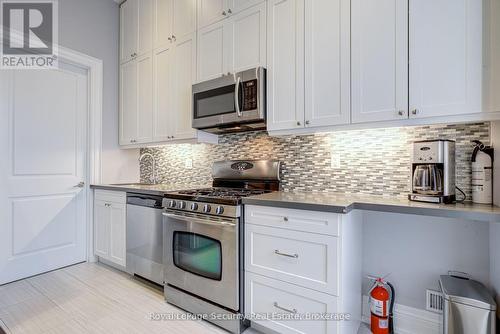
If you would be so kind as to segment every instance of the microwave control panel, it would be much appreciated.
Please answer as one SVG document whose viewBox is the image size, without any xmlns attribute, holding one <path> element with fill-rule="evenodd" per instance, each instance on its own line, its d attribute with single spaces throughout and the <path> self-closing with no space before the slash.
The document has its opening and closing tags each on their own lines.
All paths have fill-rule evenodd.
<svg viewBox="0 0 500 334">
<path fill-rule="evenodd" d="M 242 111 L 248 111 L 257 109 L 258 83 L 257 79 L 253 79 L 255 80 L 246 81 L 242 83 L 243 89 L 242 88 L 243 95 Z"/>
</svg>

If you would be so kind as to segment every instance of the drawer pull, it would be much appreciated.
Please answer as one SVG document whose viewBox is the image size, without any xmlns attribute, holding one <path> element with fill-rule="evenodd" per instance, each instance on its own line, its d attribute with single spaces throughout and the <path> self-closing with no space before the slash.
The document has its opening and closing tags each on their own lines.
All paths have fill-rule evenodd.
<svg viewBox="0 0 500 334">
<path fill-rule="evenodd" d="M 300 256 L 297 254 L 288 254 L 280 252 L 277 248 L 274 252 L 277 255 L 293 258 L 297 258 Z"/>
<path fill-rule="evenodd" d="M 287 217 L 283 217 L 283 220 L 286 222 L 290 221 L 289 220 L 289 218 Z"/>
<path fill-rule="evenodd" d="M 273 303 L 273 304 L 275 308 L 279 309 L 286 312 L 294 314 L 297 314 L 298 311 L 294 308 L 295 309 L 289 309 L 282 307 L 276 302 Z"/>
</svg>

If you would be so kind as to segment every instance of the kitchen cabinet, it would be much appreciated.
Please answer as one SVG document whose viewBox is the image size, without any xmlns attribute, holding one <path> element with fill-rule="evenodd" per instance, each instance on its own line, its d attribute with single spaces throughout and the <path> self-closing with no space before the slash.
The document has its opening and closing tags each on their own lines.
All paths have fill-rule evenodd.
<svg viewBox="0 0 500 334">
<path fill-rule="evenodd" d="M 350 123 L 350 0 L 319 0 L 315 1 L 293 0 L 280 1 L 274 0 L 268 2 L 269 9 L 268 36 L 268 128 L 271 131 L 346 124 Z"/>
<path fill-rule="evenodd" d="M 140 57 L 134 60 L 121 65 L 120 88 L 120 145 L 130 145 L 150 142 L 152 138 L 152 82 L 153 78 L 152 57 L 151 53 Z"/>
<path fill-rule="evenodd" d="M 438 2 L 431 0 L 410 1 L 409 40 L 409 52 L 410 64 L 409 68 L 410 118 L 419 118 L 477 113 L 482 111 L 483 41 L 483 1 L 471 0 L 458 1 L 454 0 L 443 0 Z"/>
<path fill-rule="evenodd" d="M 126 194 L 121 192 L 96 190 L 94 194 L 94 254 L 99 257 L 105 260 L 122 267 L 126 267 Z"/>
<path fill-rule="evenodd" d="M 303 127 L 305 115 L 304 94 L 305 79 L 304 74 L 304 28 L 304 16 L 300 13 L 304 13 L 304 0 L 268 0 L 268 14 L 267 49 L 268 70 L 267 75 L 268 80 L 267 113 L 268 120 L 267 125 L 269 131 L 294 129 Z"/>
<path fill-rule="evenodd" d="M 316 0 L 312 1 L 305 1 L 305 118 L 304 127 L 316 127 L 350 124 L 350 103 L 351 99 L 350 90 L 350 0 Z"/>
<path fill-rule="evenodd" d="M 361 319 L 362 275 L 361 266 L 362 234 L 362 218 L 361 213 L 354 211 L 348 214 L 291 209 L 268 206 L 245 205 L 245 290 L 246 294 L 245 305 L 247 316 L 264 312 L 285 314 L 294 313 L 336 312 L 350 314 L 350 321 L 334 321 L 320 320 L 311 322 L 270 320 L 252 320 L 261 326 L 281 333 L 356 333 Z"/>
<path fill-rule="evenodd" d="M 197 0 L 198 14 L 198 28 L 203 28 L 214 23 L 230 17 L 234 14 L 240 13 L 242 11 L 265 1 L 263 0 Z"/>
<path fill-rule="evenodd" d="M 154 88 L 154 114 L 153 119 L 154 127 L 153 142 L 163 142 L 173 140 L 187 139 L 196 137 L 196 131 L 191 127 L 192 121 L 191 104 L 192 106 L 192 84 L 194 80 L 196 64 L 196 38 L 194 33 L 161 50 L 159 50 L 155 53 Z"/>
<path fill-rule="evenodd" d="M 352 122 L 357 123 L 408 119 L 408 1 L 384 0 L 351 0 L 352 6 L 351 12 L 352 28 L 351 34 L 352 46 Z"/>
<path fill-rule="evenodd" d="M 266 3 L 261 4 L 247 9 L 231 16 L 230 18 L 199 29 L 198 34 L 198 68 L 197 81 L 201 82 L 237 72 L 260 66 L 266 66 Z"/>
<path fill-rule="evenodd" d="M 153 0 L 128 0 L 121 5 L 120 10 L 120 57 L 121 63 L 127 62 L 147 53 L 151 51 L 153 40 L 153 28 L 152 24 L 153 20 Z"/>
<path fill-rule="evenodd" d="M 178 39 L 182 39 L 196 32 L 196 0 L 155 0 L 154 9 L 154 49 L 161 48 L 167 46 Z"/>
</svg>

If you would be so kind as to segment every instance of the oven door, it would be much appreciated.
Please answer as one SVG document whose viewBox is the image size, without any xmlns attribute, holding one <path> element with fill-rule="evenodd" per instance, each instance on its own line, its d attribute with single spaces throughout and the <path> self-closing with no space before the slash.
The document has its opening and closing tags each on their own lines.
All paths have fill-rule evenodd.
<svg viewBox="0 0 500 334">
<path fill-rule="evenodd" d="M 238 249 L 239 219 L 234 219 L 166 210 L 163 214 L 164 218 L 164 248 L 165 282 L 169 285 L 185 291 L 235 311 L 239 311 L 239 264 Z"/>
</svg>

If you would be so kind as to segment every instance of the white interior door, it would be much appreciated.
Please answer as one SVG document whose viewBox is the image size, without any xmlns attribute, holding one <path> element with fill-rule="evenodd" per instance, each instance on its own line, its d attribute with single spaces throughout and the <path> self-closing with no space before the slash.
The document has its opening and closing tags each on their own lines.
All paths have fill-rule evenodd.
<svg viewBox="0 0 500 334">
<path fill-rule="evenodd" d="M 61 62 L 59 70 L 36 70 L 2 71 L 0 78 L 0 153 L 4 158 L 0 163 L 0 284 L 20 279 L 86 260 L 86 188 L 77 187 L 78 183 L 86 181 L 86 158 L 88 94 L 88 76 L 85 70 Z"/>
</svg>

